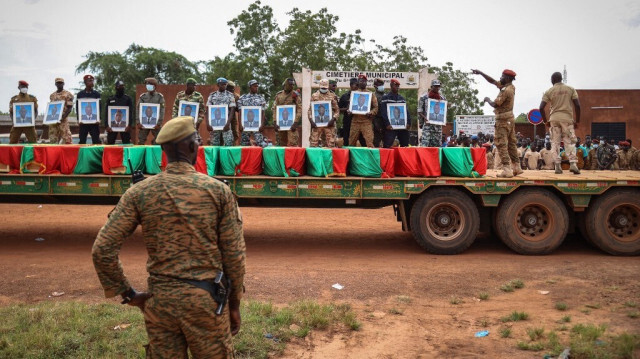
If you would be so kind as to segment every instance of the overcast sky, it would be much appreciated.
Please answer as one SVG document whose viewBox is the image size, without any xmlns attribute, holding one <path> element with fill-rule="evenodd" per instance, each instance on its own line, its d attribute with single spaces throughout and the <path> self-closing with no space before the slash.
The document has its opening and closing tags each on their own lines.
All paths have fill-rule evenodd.
<svg viewBox="0 0 640 359">
<path fill-rule="evenodd" d="M 462 70 L 478 68 L 497 78 L 505 67 L 517 71 L 515 109 L 516 115 L 538 106 L 543 91 L 550 87 L 550 74 L 567 66 L 569 84 L 579 89 L 640 89 L 640 1 L 619 0 L 599 1 L 590 0 L 482 1 L 398 1 L 386 2 L 369 0 L 297 2 L 276 0 L 263 2 L 273 7 L 278 23 L 284 28 L 288 22 L 287 12 L 296 4 L 302 10 L 316 11 L 323 7 L 341 18 L 336 25 L 339 32 L 350 32 L 360 28 L 365 38 L 375 38 L 380 44 L 391 44 L 394 35 L 403 34 L 412 45 L 422 46 L 431 65 L 441 65 L 449 61 Z M 10 97 L 18 93 L 17 82 L 22 79 L 30 82 L 30 92 L 44 104 L 54 89 L 54 77 L 64 77 L 68 88 L 77 88 L 82 75 L 75 75 L 75 68 L 89 51 L 123 51 L 132 43 L 174 51 L 194 61 L 211 59 L 217 55 L 223 56 L 233 50 L 233 40 L 226 23 L 247 7 L 252 1 L 168 0 L 113 0 L 105 1 L 0 0 L 0 109 L 6 113 Z M 497 90 L 479 77 L 476 85 L 480 98 L 496 96 Z M 486 105 L 483 112 L 490 114 L 492 109 Z"/>
</svg>

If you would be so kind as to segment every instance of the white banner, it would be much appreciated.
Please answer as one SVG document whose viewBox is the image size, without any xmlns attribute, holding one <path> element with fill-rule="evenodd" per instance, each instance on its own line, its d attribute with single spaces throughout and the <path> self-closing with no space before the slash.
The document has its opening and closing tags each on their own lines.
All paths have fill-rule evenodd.
<svg viewBox="0 0 640 359">
<path fill-rule="evenodd" d="M 494 135 L 495 131 L 495 116 L 491 115 L 487 116 L 483 115 L 462 115 L 460 116 L 456 116 L 454 124 L 454 130 L 455 134 L 459 136 L 461 131 L 462 131 L 469 136 L 476 135 L 481 132 L 484 134 L 489 134 Z"/>
<path fill-rule="evenodd" d="M 380 78 L 384 80 L 386 89 L 389 89 L 391 79 L 397 79 L 400 83 L 400 88 L 405 89 L 418 89 L 419 85 L 419 72 L 382 72 L 354 71 L 324 70 L 322 71 L 312 71 L 312 87 L 318 87 L 320 80 L 324 78 L 331 80 L 336 80 L 338 88 L 350 88 L 350 78 L 357 78 L 359 74 L 363 73 L 367 76 L 368 82 L 368 87 L 372 87 L 375 78 Z"/>
</svg>

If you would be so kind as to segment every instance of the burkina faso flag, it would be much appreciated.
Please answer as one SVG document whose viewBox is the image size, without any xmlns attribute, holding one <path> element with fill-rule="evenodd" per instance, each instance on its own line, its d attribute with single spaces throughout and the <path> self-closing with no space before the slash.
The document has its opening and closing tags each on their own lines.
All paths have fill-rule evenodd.
<svg viewBox="0 0 640 359">
<path fill-rule="evenodd" d="M 306 148 L 307 168 L 307 174 L 311 176 L 318 177 L 339 176 L 344 177 L 347 173 L 347 169 L 349 161 L 349 150 L 345 148 Z"/>
<path fill-rule="evenodd" d="M 220 147 L 219 158 L 221 174 L 227 176 L 245 176 L 258 175 L 262 173 L 262 148 L 255 146 L 232 146 L 228 147 Z"/>
<path fill-rule="evenodd" d="M 390 178 L 395 176 L 395 164 L 394 149 L 354 147 L 348 147 L 349 151 L 349 173 L 354 176 L 381 178 Z"/>
<path fill-rule="evenodd" d="M 305 174 L 305 148 L 297 147 L 280 147 L 270 146 L 263 149 L 263 163 L 264 165 L 263 174 L 270 176 L 283 177 L 297 177 Z"/>
</svg>

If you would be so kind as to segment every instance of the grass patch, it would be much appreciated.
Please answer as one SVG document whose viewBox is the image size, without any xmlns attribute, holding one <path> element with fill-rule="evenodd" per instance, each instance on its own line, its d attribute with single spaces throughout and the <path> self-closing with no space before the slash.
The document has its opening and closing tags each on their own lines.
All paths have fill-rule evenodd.
<svg viewBox="0 0 640 359">
<path fill-rule="evenodd" d="M 508 283 L 504 284 L 500 287 L 500 289 L 501 291 L 506 292 L 513 292 L 514 290 L 513 286 L 512 286 Z"/>
<path fill-rule="evenodd" d="M 541 343 L 534 343 L 518 342 L 517 344 L 517 348 L 521 350 L 532 351 L 540 351 L 544 349 L 546 347 Z"/>
<path fill-rule="evenodd" d="M 510 283 L 515 289 L 519 289 L 524 288 L 525 285 L 523 281 L 519 279 L 514 279 L 516 280 L 512 280 Z"/>
<path fill-rule="evenodd" d="M 479 299 L 484 301 L 488 300 L 490 296 L 488 292 L 480 292 L 478 296 Z"/>
<path fill-rule="evenodd" d="M 569 308 L 568 307 L 567 303 L 563 302 L 559 302 L 555 303 L 555 309 L 556 309 L 560 311 L 565 311 Z"/>
<path fill-rule="evenodd" d="M 640 312 L 636 311 L 632 311 L 627 313 L 627 316 L 632 319 L 638 319 L 636 318 L 640 317 Z"/>
<path fill-rule="evenodd" d="M 559 327 L 556 329 L 559 331 L 568 331 L 569 329 L 570 328 L 566 325 L 563 325 Z"/>
<path fill-rule="evenodd" d="M 527 334 L 531 340 L 531 341 L 535 341 L 542 338 L 544 335 L 544 328 L 527 328 L 526 331 Z"/>
<path fill-rule="evenodd" d="M 499 332 L 500 332 L 500 337 L 503 338 L 509 338 L 511 335 L 511 328 L 501 328 Z"/>
<path fill-rule="evenodd" d="M 458 297 L 453 296 L 455 297 L 451 297 L 450 302 L 450 304 L 455 305 L 461 304 L 465 302 L 460 298 Z"/>
<path fill-rule="evenodd" d="M 587 308 L 579 310 L 584 314 L 588 314 L 587 315 L 591 313 L 591 310 Z"/>
<path fill-rule="evenodd" d="M 489 326 L 489 320 L 486 318 L 482 318 L 478 320 L 477 319 L 477 324 L 482 327 L 485 328 Z"/>
<path fill-rule="evenodd" d="M 630 308 L 635 308 L 637 307 L 637 303 L 633 301 L 628 301 L 624 303 L 624 306 Z"/>
<path fill-rule="evenodd" d="M 500 290 L 504 292 L 512 292 L 516 289 L 519 289 L 524 288 L 525 284 L 522 280 L 518 279 L 514 279 L 504 284 L 500 287 Z"/>
<path fill-rule="evenodd" d="M 586 304 L 585 307 L 592 309 L 600 309 L 601 307 L 602 306 L 598 303 L 594 304 Z"/>
<path fill-rule="evenodd" d="M 563 316 L 560 320 L 561 323 L 567 323 L 571 322 L 571 316 L 567 315 Z"/>
<path fill-rule="evenodd" d="M 396 297 L 397 301 L 404 304 L 409 304 L 413 301 L 412 300 L 409 296 L 401 295 Z"/>
<path fill-rule="evenodd" d="M 502 322 L 511 322 L 522 321 L 527 320 L 529 316 L 526 312 L 522 312 L 514 311 L 509 315 L 502 318 L 501 319 Z"/>
<path fill-rule="evenodd" d="M 389 313 L 395 315 L 402 315 L 403 313 L 403 311 L 394 307 L 389 310 Z"/>
<path fill-rule="evenodd" d="M 142 313 L 136 308 L 114 304 L 90 304 L 75 302 L 43 302 L 35 305 L 20 304 L 0 308 L 0 317 L 4 319 L 0 323 L 0 358 L 44 357 L 52 358 L 144 358 L 144 345 L 148 343 Z M 239 358 L 266 358 L 274 353 L 281 353 L 289 340 L 294 337 L 306 337 L 313 329 L 323 329 L 342 325 L 352 330 L 359 330 L 361 325 L 349 305 L 321 305 L 312 301 L 299 301 L 280 309 L 269 303 L 251 301 L 242 303 L 242 325 L 240 333 L 235 337 L 233 342 Z M 125 329 L 114 330 L 118 325 Z"/>
</svg>

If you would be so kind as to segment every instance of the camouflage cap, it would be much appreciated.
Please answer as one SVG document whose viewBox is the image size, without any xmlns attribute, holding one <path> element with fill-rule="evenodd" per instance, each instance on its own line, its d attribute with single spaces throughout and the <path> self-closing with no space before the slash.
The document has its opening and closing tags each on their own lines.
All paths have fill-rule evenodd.
<svg viewBox="0 0 640 359">
<path fill-rule="evenodd" d="M 250 80 L 248 83 L 248 87 L 250 87 L 255 84 L 258 84 L 258 81 L 254 79 Z"/>
<path fill-rule="evenodd" d="M 162 144 L 172 142 L 176 142 L 183 139 L 192 134 L 196 131 L 194 125 L 192 117 L 188 116 L 175 117 L 162 127 L 156 139 L 156 144 Z"/>
<path fill-rule="evenodd" d="M 197 81 L 193 78 L 189 78 L 186 80 L 186 84 L 195 84 L 193 85 L 197 84 Z"/>
<path fill-rule="evenodd" d="M 63 83 L 65 82 L 63 78 L 57 77 L 59 78 L 56 78 L 54 82 L 57 83 Z"/>
<path fill-rule="evenodd" d="M 331 79 L 330 81 L 329 79 L 329 84 L 332 85 L 337 85 L 337 80 Z"/>
<path fill-rule="evenodd" d="M 228 81 L 228 87 L 231 86 L 229 87 L 234 87 L 236 86 L 235 82 L 231 81 Z"/>
</svg>

